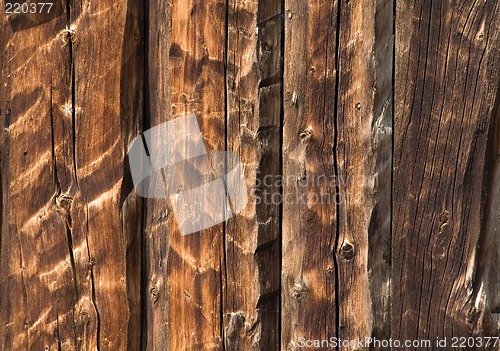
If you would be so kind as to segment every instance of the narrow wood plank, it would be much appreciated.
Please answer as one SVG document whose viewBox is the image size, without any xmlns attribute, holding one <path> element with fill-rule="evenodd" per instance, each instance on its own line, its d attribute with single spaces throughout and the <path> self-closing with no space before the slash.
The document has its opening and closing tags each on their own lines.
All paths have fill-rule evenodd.
<svg viewBox="0 0 500 351">
<path fill-rule="evenodd" d="M 186 236 L 181 236 L 174 213 L 168 200 L 147 200 L 147 211 L 145 219 L 147 275 L 144 279 L 149 296 L 146 308 L 150 312 L 147 317 L 147 347 L 152 349 L 187 350 L 222 350 L 222 308 L 221 266 L 223 251 L 223 224 Z M 151 16 L 149 43 L 149 66 L 157 76 L 149 75 L 151 82 L 157 85 L 149 85 L 150 127 L 155 126 L 184 114 L 195 113 L 208 151 L 225 150 L 225 88 L 226 2 L 218 0 L 199 2 L 172 1 L 169 5 L 154 1 L 150 1 L 150 15 L 157 8 L 160 14 Z"/>
<path fill-rule="evenodd" d="M 244 168 L 249 201 L 245 209 L 227 222 L 225 241 L 225 271 L 223 283 L 224 305 L 224 334 L 225 350 L 279 350 L 280 269 L 280 201 L 273 201 L 280 192 L 280 187 L 273 184 L 280 181 L 281 101 L 281 1 L 262 1 L 250 2 L 233 0 L 229 3 L 228 24 L 227 82 L 227 149 L 239 156 Z"/>
<path fill-rule="evenodd" d="M 169 226 L 176 225 L 171 221 L 167 221 L 167 215 L 171 210 L 167 201 L 163 199 L 144 199 L 143 216 L 143 263 L 144 269 L 142 278 L 143 318 L 143 349 L 155 351 L 168 349 L 169 325 L 168 269 L 169 237 Z M 170 83 L 169 54 L 171 42 L 170 28 L 171 4 L 164 1 L 151 1 L 147 2 L 147 15 L 145 20 L 147 33 L 146 61 L 145 84 L 145 102 L 144 131 L 169 120 L 170 104 Z"/>
<path fill-rule="evenodd" d="M 74 177 L 70 170 L 60 167 L 72 144 L 59 138 L 62 127 L 68 123 L 63 107 L 67 101 L 71 101 L 69 51 L 64 30 L 67 20 L 66 8 L 58 1 L 50 13 L 38 14 L 38 23 L 33 23 L 28 15 L 3 15 L 6 2 L 2 2 L 1 34 L 2 54 L 0 95 L 2 135 L 1 141 L 2 221 L 0 252 L 0 350 L 34 349 L 39 350 L 59 350 L 64 343 L 66 349 L 76 349 L 78 342 L 74 307 L 78 293 L 71 252 L 70 226 L 59 201 L 62 187 L 69 188 Z M 67 138 L 71 138 L 71 127 L 67 132 Z"/>
<path fill-rule="evenodd" d="M 490 202 L 486 207 L 487 197 L 495 196 L 493 185 L 486 180 L 491 179 L 494 169 L 491 162 L 492 144 L 491 134 L 497 116 L 499 71 L 498 60 L 500 41 L 497 28 L 500 17 L 500 4 L 496 1 L 469 1 L 411 2 L 397 1 L 395 127 L 394 178 L 393 267 L 393 305 L 392 310 L 393 338 L 403 339 L 467 337 L 472 334 L 490 336 L 498 335 L 498 298 L 493 287 L 490 274 L 498 260 L 482 262 L 493 248 L 484 245 L 498 240 L 498 231 L 486 226 L 493 224 L 492 214 L 498 215 L 498 207 Z M 480 326 L 480 320 L 489 322 Z"/>
<path fill-rule="evenodd" d="M 390 315 L 391 199 L 392 147 L 392 106 L 393 90 L 392 86 L 393 24 L 393 0 L 371 0 L 361 2 L 349 1 L 341 3 L 340 15 L 338 111 L 337 116 L 337 162 L 339 193 L 339 237 L 336 255 L 339 267 L 339 297 L 340 311 L 339 324 L 340 330 L 339 337 L 343 340 L 365 340 L 366 336 L 388 341 L 391 332 Z"/>
<path fill-rule="evenodd" d="M 327 339 L 337 335 L 336 267 L 333 259 L 336 241 L 336 193 L 334 163 L 336 73 L 337 2 L 285 1 L 284 93 L 283 168 L 284 183 L 283 188 L 284 201 L 283 205 L 282 318 L 281 350 L 297 350 L 301 346 L 299 338 L 312 339 Z"/>
</svg>

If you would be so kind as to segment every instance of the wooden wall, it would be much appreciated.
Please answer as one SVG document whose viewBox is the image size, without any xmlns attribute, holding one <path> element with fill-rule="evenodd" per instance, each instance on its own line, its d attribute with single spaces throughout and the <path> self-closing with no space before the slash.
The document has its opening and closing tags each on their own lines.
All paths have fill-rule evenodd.
<svg viewBox="0 0 500 351">
<path fill-rule="evenodd" d="M 431 347 L 401 347 L 437 350 L 436 339 L 448 338 L 448 350 L 453 337 L 500 337 L 500 4 L 495 0 L 362 0 L 315 1 L 297 0 L 122 0 L 56 0 L 49 13 L 2 14 L 0 26 L 0 234 L 0 350 L 239 350 L 392 349 L 366 346 L 304 347 L 303 341 L 324 339 L 433 340 Z M 244 211 L 225 222 L 186 237 L 181 234 L 169 199 L 140 198 L 134 190 L 127 151 L 132 140 L 146 130 L 187 113 L 195 113 L 208 151 L 227 150 L 240 156 L 250 199 Z"/>
</svg>

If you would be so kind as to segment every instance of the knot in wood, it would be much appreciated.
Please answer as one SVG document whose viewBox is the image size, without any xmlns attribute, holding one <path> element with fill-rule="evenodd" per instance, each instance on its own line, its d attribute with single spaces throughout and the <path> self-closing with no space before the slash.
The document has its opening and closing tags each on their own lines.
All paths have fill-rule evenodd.
<svg viewBox="0 0 500 351">
<path fill-rule="evenodd" d="M 299 134 L 301 135 L 299 135 L 302 141 L 304 141 L 310 138 L 313 132 L 311 127 L 309 127 L 303 132 Z"/>
<path fill-rule="evenodd" d="M 346 261 L 349 261 L 353 259 L 355 255 L 355 251 L 353 245 L 347 242 L 343 244 L 341 248 L 341 253 L 343 257 Z"/>
<path fill-rule="evenodd" d="M 448 222 L 449 220 L 449 212 L 446 210 L 442 210 L 444 211 L 440 214 L 439 219 L 440 224 L 444 224 Z"/>
<path fill-rule="evenodd" d="M 156 303 L 159 297 L 159 292 L 157 288 L 156 287 L 152 287 L 150 290 L 150 298 L 154 304 Z"/>
<path fill-rule="evenodd" d="M 83 324 L 88 324 L 90 320 L 90 317 L 88 312 L 86 311 L 81 311 L 79 315 L 80 322 Z"/>
<path fill-rule="evenodd" d="M 294 286 L 293 291 L 293 295 L 297 300 L 301 300 L 308 296 L 308 292 L 309 294 L 309 289 L 303 284 L 296 283 Z"/>
</svg>

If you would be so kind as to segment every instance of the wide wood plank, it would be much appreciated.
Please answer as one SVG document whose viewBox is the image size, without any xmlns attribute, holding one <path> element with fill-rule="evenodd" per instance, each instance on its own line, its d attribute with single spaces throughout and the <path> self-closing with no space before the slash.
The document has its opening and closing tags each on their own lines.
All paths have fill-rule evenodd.
<svg viewBox="0 0 500 351">
<path fill-rule="evenodd" d="M 72 234 L 75 256 L 75 267 L 79 285 L 79 289 L 82 293 L 75 308 L 81 317 L 83 333 L 88 333 L 89 342 L 84 347 L 108 350 L 137 350 L 140 346 L 140 306 L 139 302 L 140 276 L 140 202 L 133 189 L 125 160 L 128 145 L 138 132 L 142 122 L 142 111 L 141 8 L 139 2 L 134 0 L 117 3 L 106 1 L 69 4 L 70 11 L 69 40 L 73 78 L 72 84 L 73 94 L 68 116 L 73 119 L 74 137 L 74 151 L 73 162 L 77 177 L 76 186 L 78 190 L 73 197 L 70 213 L 73 224 Z"/>
<path fill-rule="evenodd" d="M 140 202 L 133 189 L 124 161 L 128 144 L 138 131 L 142 115 L 141 12 L 138 2 L 128 1 L 118 5 L 110 2 L 72 4 L 58 1 L 45 18 L 14 16 L 2 22 L 3 34 L 6 34 L 7 59 L 2 66 L 2 82 L 6 82 L 1 93 L 2 107 L 9 114 L 1 114 L 5 129 L 2 140 L 2 184 L 3 202 L 1 270 L 2 281 L 1 302 L 1 324 L 8 329 L 1 337 L 1 349 L 72 350 L 138 350 L 140 346 Z"/>
<path fill-rule="evenodd" d="M 471 335 L 498 336 L 498 288 L 494 288 L 492 274 L 498 265 L 498 244 L 498 231 L 491 228 L 498 214 L 498 199 L 495 191 L 494 172 L 497 157 L 492 137 L 498 115 L 498 96 L 500 40 L 499 36 L 500 4 L 496 1 L 431 1 L 413 2 L 397 1 L 396 51 L 395 126 L 394 173 L 393 272 L 392 337 L 401 339 L 465 337 Z"/>
<path fill-rule="evenodd" d="M 71 224 L 59 202 L 61 191 L 66 191 L 74 178 L 71 169 L 59 167 L 63 157 L 68 155 L 72 144 L 61 140 L 61 129 L 67 122 L 64 107 L 67 101 L 71 101 L 69 49 L 64 30 L 67 20 L 66 8 L 57 2 L 53 13 L 38 15 L 44 18 L 35 26 L 31 25 L 25 15 L 2 15 L 0 37 L 2 41 L 1 85 L 0 92 L 2 136 L 1 150 L 2 206 L 2 225 L 0 249 L 0 350 L 40 349 L 57 350 L 64 343 L 68 349 L 75 349 L 78 342 L 74 308 L 78 293 L 72 258 L 70 230 Z M 71 127 L 65 136 L 71 140 Z M 2 13 L 6 5 L 2 2 Z"/>
</svg>

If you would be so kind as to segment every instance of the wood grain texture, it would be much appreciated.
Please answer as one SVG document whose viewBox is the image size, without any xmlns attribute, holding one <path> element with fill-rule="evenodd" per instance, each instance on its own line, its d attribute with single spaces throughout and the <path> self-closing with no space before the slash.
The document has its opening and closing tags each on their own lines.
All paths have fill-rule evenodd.
<svg viewBox="0 0 500 351">
<path fill-rule="evenodd" d="M 169 324 L 169 308 L 167 267 L 169 250 L 169 226 L 173 226 L 172 221 L 165 221 L 167 215 L 170 211 L 167 200 L 159 199 L 144 199 L 143 216 L 143 262 L 142 291 L 143 319 L 142 332 L 143 336 L 142 345 L 147 350 L 168 350 Z M 170 71 L 168 67 L 170 44 L 170 23 L 167 19 L 171 18 L 171 7 L 169 3 L 164 1 L 149 1 L 145 23 L 145 28 L 148 41 L 146 56 L 145 105 L 144 130 L 168 120 L 168 113 L 170 106 Z"/>
<path fill-rule="evenodd" d="M 283 150 L 283 229 L 282 290 L 282 321 L 281 350 L 297 350 L 299 346 L 297 342 L 300 337 L 307 339 L 326 339 L 337 335 L 336 267 L 334 256 L 336 241 L 336 192 L 334 163 L 336 75 L 337 2 L 294 1 L 285 1 L 284 99 Z"/>
<path fill-rule="evenodd" d="M 140 278 L 140 203 L 130 181 L 124 161 L 128 146 L 142 124 L 142 66 L 140 57 L 141 29 L 140 6 L 138 1 L 115 2 L 103 1 L 97 3 L 88 1 L 72 6 L 70 30 L 74 30 L 71 56 L 74 75 L 73 115 L 75 136 L 74 155 L 78 193 L 74 196 L 72 217 L 75 222 L 73 243 L 79 256 L 76 260 L 76 274 L 80 277 L 84 296 L 80 297 L 76 309 L 81 313 L 89 316 L 89 326 L 95 325 L 95 342 L 98 349 L 109 350 L 139 349 L 140 336 L 139 332 L 140 318 L 139 300 Z M 92 31 L 84 30 L 93 27 Z"/>
<path fill-rule="evenodd" d="M 227 149 L 240 157 L 247 181 L 249 203 L 240 214 L 227 222 L 225 237 L 225 251 L 223 289 L 224 329 L 225 350 L 278 350 L 280 272 L 280 202 L 273 203 L 270 198 L 274 193 L 279 195 L 280 189 L 273 185 L 281 171 L 280 165 L 281 103 L 281 5 L 279 1 L 255 2 L 231 0 L 228 7 L 227 90 Z"/>
<path fill-rule="evenodd" d="M 406 2 L 400 0 L 397 4 L 396 52 L 395 127 L 394 176 L 393 269 L 393 305 L 392 310 L 393 338 L 406 339 L 478 335 L 498 337 L 498 280 L 493 284 L 492 275 L 498 265 L 498 238 L 498 232 L 491 227 L 499 213 L 494 170 L 495 158 L 492 136 L 498 112 L 499 66 L 499 3 L 495 1 L 440 1 Z"/>
<path fill-rule="evenodd" d="M 344 340 L 354 340 L 372 337 L 382 340 L 389 340 L 391 331 L 390 315 L 391 197 L 392 150 L 392 104 L 393 2 L 385 0 L 373 0 L 360 2 L 350 1 L 341 3 L 338 53 L 339 81 L 337 100 L 337 140 L 336 153 L 339 194 L 338 208 L 339 236 L 336 254 L 339 268 L 338 284 L 339 288 L 339 337 Z"/>
<path fill-rule="evenodd" d="M 170 0 L 80 1 L 56 0 L 50 13 L 0 15 L 0 281 L 0 350 L 169 350 L 174 351 L 325 350 L 325 343 L 303 347 L 304 340 L 354 340 L 372 337 L 381 340 L 434 340 L 441 337 L 500 336 L 500 3 L 495 0 L 345 0 L 323 1 L 297 0 Z M 134 189 L 127 154 L 129 143 L 146 130 L 190 113 L 195 113 L 207 151 L 231 151 L 241 159 L 249 201 L 244 210 L 223 223 L 190 235 L 181 235 L 171 199 L 141 199 Z M 198 169 L 194 162 L 174 171 L 172 183 L 163 171 L 163 186 L 168 194 L 191 188 Z M 211 198 L 186 206 L 203 214 L 212 212 Z M 148 154 L 160 153 L 171 136 L 148 145 Z M 349 345 L 336 350 L 384 349 Z M 217 177 L 214 164 L 202 181 Z"/>
<path fill-rule="evenodd" d="M 61 191 L 57 179 L 57 154 L 61 155 L 66 145 L 56 135 L 58 125 L 62 127 L 65 116 L 63 107 L 66 101 L 71 100 L 71 79 L 69 59 L 69 48 L 65 43 L 64 29 L 66 24 L 65 8 L 58 2 L 60 15 L 36 27 L 26 27 L 14 26 L 21 19 L 2 15 L 2 70 L 1 74 L 2 134 L 2 230 L 0 250 L 0 321 L 2 332 L 0 336 L 0 349 L 45 349 L 56 350 L 64 342 L 70 348 L 75 348 L 77 342 L 74 317 L 74 308 L 78 294 L 71 259 L 71 248 L 68 235 L 69 225 L 56 200 Z M 73 137 L 68 133 L 69 141 Z M 73 177 L 69 171 L 68 178 Z"/>
<path fill-rule="evenodd" d="M 18 17 L 4 20 L 1 26 L 8 39 L 7 65 L 2 65 L 2 107 L 11 111 L 9 115 L 1 114 L 5 130 L 2 142 L 3 218 L 1 264 L 2 292 L 1 322 L 8 330 L 1 338 L 1 349 L 64 350 L 138 350 L 140 346 L 140 237 L 140 202 L 133 189 L 123 160 L 129 143 L 140 125 L 142 110 L 141 92 L 142 80 L 140 20 L 139 2 L 129 1 L 118 4 L 104 1 L 97 4 L 84 2 L 75 7 L 71 3 L 57 2 L 48 19 L 35 23 Z"/>
<path fill-rule="evenodd" d="M 193 350 L 222 350 L 223 339 L 222 324 L 222 270 L 224 224 L 219 224 L 207 230 L 181 237 L 175 217 L 168 200 L 148 200 L 145 218 L 145 239 L 147 275 L 144 279 L 149 296 L 146 305 L 148 313 L 146 324 L 146 344 L 148 349 Z M 196 113 L 208 153 L 225 149 L 225 94 L 226 2 L 218 0 L 207 1 L 187 3 L 182 1 L 167 3 L 150 1 L 149 67 L 156 67 L 149 76 L 153 85 L 149 85 L 149 128 L 184 114 Z"/>
</svg>

